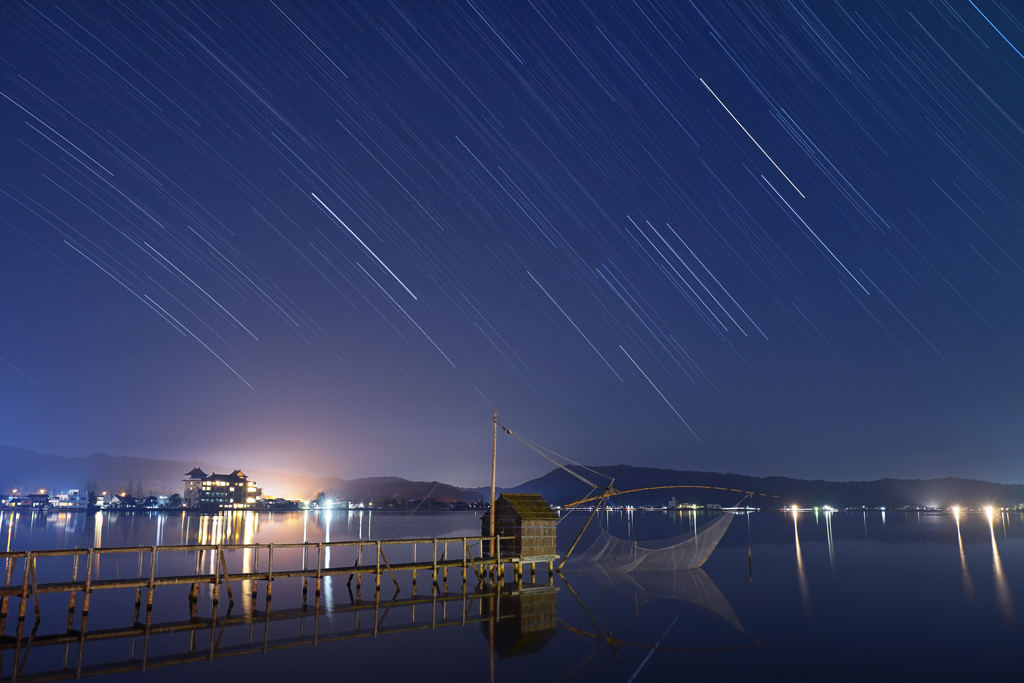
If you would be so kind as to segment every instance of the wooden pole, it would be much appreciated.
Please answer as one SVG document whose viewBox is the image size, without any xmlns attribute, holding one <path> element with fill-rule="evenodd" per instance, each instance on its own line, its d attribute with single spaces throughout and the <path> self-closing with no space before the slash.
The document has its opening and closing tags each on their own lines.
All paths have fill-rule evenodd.
<svg viewBox="0 0 1024 683">
<path fill-rule="evenodd" d="M 489 535 L 492 539 L 491 544 L 492 545 L 491 552 L 493 556 L 495 550 L 494 546 L 495 528 L 495 506 L 496 500 L 495 496 L 496 490 L 496 456 L 497 434 L 497 410 L 495 409 L 493 415 L 493 432 L 492 455 L 492 461 L 490 491 Z"/>
<path fill-rule="evenodd" d="M 150 575 L 147 598 L 147 630 L 152 610 L 153 598 L 155 588 L 156 554 L 158 546 L 154 545 L 151 551 L 151 560 Z M 147 631 L 147 643 L 148 641 L 148 629 Z"/>
<path fill-rule="evenodd" d="M 570 547 L 562 561 L 558 567 L 559 572 L 567 561 L 578 543 L 587 529 L 597 512 L 603 504 L 605 500 L 612 491 L 612 486 L 615 480 L 612 479 L 605 491 L 599 499 L 583 527 Z"/>
<path fill-rule="evenodd" d="M 69 631 L 72 629 L 75 612 L 75 605 L 76 591 L 71 589 L 69 597 L 68 617 L 66 630 Z M 73 566 L 72 581 L 73 583 L 77 582 L 80 555 L 75 553 L 73 560 Z"/>
</svg>

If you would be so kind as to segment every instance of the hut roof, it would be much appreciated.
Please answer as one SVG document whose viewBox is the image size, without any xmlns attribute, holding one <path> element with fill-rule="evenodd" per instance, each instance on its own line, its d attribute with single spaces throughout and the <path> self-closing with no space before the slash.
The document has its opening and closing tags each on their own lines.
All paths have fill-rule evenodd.
<svg viewBox="0 0 1024 683">
<path fill-rule="evenodd" d="M 502 493 L 500 497 L 506 501 L 522 519 L 539 520 L 549 519 L 558 520 L 558 515 L 544 499 L 540 494 L 530 493 Z"/>
</svg>

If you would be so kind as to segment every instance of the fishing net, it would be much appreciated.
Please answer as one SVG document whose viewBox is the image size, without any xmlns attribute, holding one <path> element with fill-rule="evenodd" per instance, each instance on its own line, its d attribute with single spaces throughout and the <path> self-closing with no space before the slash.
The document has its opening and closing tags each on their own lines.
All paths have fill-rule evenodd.
<svg viewBox="0 0 1024 683">
<path fill-rule="evenodd" d="M 686 534 L 656 541 L 640 543 L 616 537 L 603 528 L 594 542 L 586 551 L 571 560 L 575 563 L 591 563 L 599 565 L 607 572 L 629 572 L 637 569 L 647 572 L 673 571 L 695 569 L 703 565 L 725 533 L 733 519 L 733 514 L 724 514 Z"/>
</svg>

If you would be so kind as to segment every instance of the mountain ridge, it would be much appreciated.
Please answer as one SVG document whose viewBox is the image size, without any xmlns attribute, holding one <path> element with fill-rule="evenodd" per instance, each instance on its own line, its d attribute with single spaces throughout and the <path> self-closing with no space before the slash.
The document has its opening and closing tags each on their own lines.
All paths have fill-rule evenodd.
<svg viewBox="0 0 1024 683">
<path fill-rule="evenodd" d="M 607 477 L 614 478 L 617 491 L 679 485 L 679 489 L 657 488 L 623 496 L 622 504 L 664 506 L 672 496 L 680 503 L 735 505 L 740 504 L 756 507 L 809 506 L 813 505 L 888 507 L 912 506 L 929 507 L 1001 505 L 1006 506 L 1024 503 L 1024 485 L 995 483 L 956 477 L 835 482 L 777 476 L 759 477 L 730 473 L 689 471 L 625 465 L 572 467 L 578 475 L 603 488 Z M 209 473 L 236 469 L 198 460 L 176 461 L 96 453 L 76 458 L 36 452 L 22 448 L 0 445 L 0 491 L 7 493 L 14 489 L 60 491 L 94 485 L 97 490 L 122 491 L 130 487 L 143 494 L 182 492 L 184 474 L 195 466 Z M 381 476 L 347 480 L 336 477 L 312 477 L 295 475 L 257 468 L 242 470 L 271 496 L 283 498 L 311 498 L 321 491 L 330 497 L 356 502 L 399 503 L 431 497 L 440 503 L 473 503 L 488 499 L 489 487 L 464 488 L 438 481 L 410 481 L 398 476 Z M 553 505 L 563 505 L 585 497 L 592 487 L 564 469 L 556 469 L 514 487 L 500 487 L 499 491 L 539 493 Z M 758 494 L 747 498 L 744 491 Z"/>
<path fill-rule="evenodd" d="M 571 467 L 582 477 L 603 488 L 608 481 L 594 481 L 596 471 L 614 479 L 614 488 L 620 491 L 658 487 L 667 487 L 633 493 L 625 503 L 635 505 L 665 505 L 671 496 L 681 503 L 714 503 L 724 505 L 749 505 L 755 507 L 780 507 L 785 505 L 851 507 L 856 506 L 879 507 L 944 507 L 959 505 L 979 507 L 985 505 L 1008 506 L 1024 503 L 1024 484 L 1005 484 L 953 477 L 922 479 L 904 479 L 884 478 L 875 480 L 838 482 L 800 479 L 780 476 L 759 477 L 729 473 L 687 471 L 626 465 Z M 516 492 L 537 492 L 554 504 L 565 504 L 584 498 L 591 490 L 590 486 L 565 470 L 557 469 L 508 490 Z M 677 481 L 678 491 L 669 490 Z M 746 491 L 755 494 L 747 498 Z"/>
</svg>

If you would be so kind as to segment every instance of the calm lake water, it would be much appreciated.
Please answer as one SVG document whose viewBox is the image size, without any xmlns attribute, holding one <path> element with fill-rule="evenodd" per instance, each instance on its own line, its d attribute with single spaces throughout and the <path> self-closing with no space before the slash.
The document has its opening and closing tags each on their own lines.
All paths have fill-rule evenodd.
<svg viewBox="0 0 1024 683">
<path fill-rule="evenodd" d="M 354 599 L 343 576 L 325 580 L 319 611 L 301 611 L 301 579 L 275 580 L 269 617 L 264 585 L 233 585 L 236 603 L 230 610 L 223 596 L 214 621 L 211 587 L 203 587 L 191 622 L 185 585 L 156 589 L 149 638 L 128 630 L 134 622 L 135 589 L 94 591 L 88 621 L 89 641 L 66 637 L 68 595 L 42 595 L 40 624 L 29 643 L 34 618 L 31 605 L 20 645 L 15 638 L 19 598 L 11 598 L 0 658 L 2 681 L 56 674 L 73 678 L 80 665 L 83 675 L 111 681 L 258 680 L 293 679 L 297 675 L 363 680 L 636 681 L 749 679 L 834 680 L 946 680 L 1019 679 L 1020 614 L 1024 604 L 1024 515 L 970 513 L 834 512 L 765 512 L 737 517 L 701 572 L 616 578 L 570 563 L 547 589 L 547 568 L 538 568 L 535 591 L 499 602 L 473 594 L 474 576 L 463 599 L 459 572 L 449 574 L 448 601 L 431 601 L 430 578 L 421 573 L 414 606 L 408 571 L 397 594 L 388 577 L 376 602 L 372 579 L 363 578 L 360 611 L 350 610 Z M 102 548 L 204 543 L 282 543 L 480 535 L 480 519 L 473 513 L 400 514 L 335 512 L 207 515 L 184 514 L 0 513 L 0 550 Z M 711 518 L 691 512 L 604 513 L 602 523 L 616 534 L 655 539 L 686 532 Z M 149 574 L 148 555 L 140 572 L 139 553 L 100 556 L 98 576 L 129 578 Z M 195 569 L 196 553 L 160 555 L 159 574 L 187 573 Z M 574 513 L 559 524 L 558 543 L 563 554 L 583 524 L 585 513 Z M 38 582 L 70 579 L 70 563 L 48 565 L 38 558 Z M 225 553 L 230 572 L 252 567 L 253 556 L 231 549 Z M 349 549 L 333 549 L 328 566 L 347 566 Z M 274 558 L 274 569 L 302 561 L 282 550 Z M 11 581 L 21 586 L 23 565 L 17 564 Z M 77 636 L 82 614 L 79 596 L 73 634 Z M 391 562 L 408 561 L 396 547 Z M 578 548 L 588 547 L 592 530 Z"/>
</svg>

